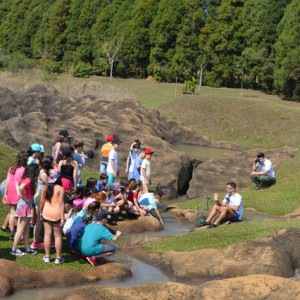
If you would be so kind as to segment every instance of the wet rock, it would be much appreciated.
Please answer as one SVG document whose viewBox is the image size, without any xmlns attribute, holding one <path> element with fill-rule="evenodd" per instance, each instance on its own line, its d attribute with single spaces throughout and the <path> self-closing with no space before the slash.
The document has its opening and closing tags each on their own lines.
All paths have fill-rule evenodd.
<svg viewBox="0 0 300 300">
<path fill-rule="evenodd" d="M 73 286 L 95 282 L 101 280 L 109 280 L 122 281 L 132 276 L 131 271 L 125 266 L 119 263 L 114 262 L 106 263 L 105 262 L 101 265 L 84 272 L 64 269 L 63 268 L 57 269 L 50 269 L 43 271 L 36 271 L 19 266 L 17 263 L 11 261 L 0 259 L 0 269 L 5 271 L 5 275 L 0 276 L 0 296 L 5 296 L 17 290 L 50 287 L 64 287 Z"/>
<path fill-rule="evenodd" d="M 117 231 L 117 230 L 121 231 L 125 233 L 136 233 L 159 231 L 163 229 L 163 228 L 159 220 L 151 216 L 147 216 L 145 217 L 132 220 L 119 221 L 116 226 L 109 226 L 112 230 Z"/>
<path fill-rule="evenodd" d="M 117 299 L 121 294 L 123 299 L 160 299 L 158 300 L 176 299 L 180 300 L 185 299 L 202 299 L 206 300 L 221 299 L 247 299 L 298 299 L 300 295 L 300 286 L 297 279 L 289 279 L 265 275 L 251 275 L 249 276 L 241 277 L 208 282 L 199 286 L 191 286 L 183 284 L 167 282 L 161 283 L 153 283 L 135 287 L 124 287 L 94 286 L 78 288 L 50 299 L 66 299 L 70 300 L 81 299 Z"/>
</svg>

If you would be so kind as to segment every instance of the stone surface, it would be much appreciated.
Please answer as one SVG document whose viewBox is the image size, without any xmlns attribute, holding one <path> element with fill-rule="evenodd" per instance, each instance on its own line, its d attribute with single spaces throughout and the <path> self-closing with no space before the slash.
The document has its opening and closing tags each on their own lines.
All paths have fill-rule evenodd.
<svg viewBox="0 0 300 300">
<path fill-rule="evenodd" d="M 270 299 L 274 300 L 289 299 L 298 299 L 300 296 L 300 288 L 299 279 L 290 279 L 264 275 L 251 275 L 249 276 L 241 277 L 208 282 L 199 286 L 191 286 L 183 284 L 167 282 L 161 283 L 154 283 L 136 287 L 120 287 L 96 286 L 84 287 L 75 289 L 68 293 L 64 293 L 52 299 L 66 299 L 70 300 L 85 299 L 117 299 L 121 297 L 124 299 L 157 299 L 161 300 L 174 299 L 182 300 L 199 299 L 209 300 L 218 299 Z"/>
<path fill-rule="evenodd" d="M 50 287 L 63 287 L 80 285 L 94 282 L 102 280 L 109 280 L 122 281 L 132 276 L 131 272 L 127 267 L 122 264 L 114 262 L 103 264 L 94 268 L 89 271 L 82 272 L 60 268 L 61 269 L 50 269 L 43 271 L 36 271 L 22 267 L 16 263 L 8 260 L 0 259 L 0 269 L 5 271 L 0 277 L 0 297 L 6 296 L 17 290 Z"/>
</svg>

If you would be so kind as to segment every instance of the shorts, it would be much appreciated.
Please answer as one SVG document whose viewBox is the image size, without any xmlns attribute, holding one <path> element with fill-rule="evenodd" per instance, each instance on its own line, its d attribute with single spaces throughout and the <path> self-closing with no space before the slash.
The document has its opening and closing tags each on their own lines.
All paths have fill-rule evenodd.
<svg viewBox="0 0 300 300">
<path fill-rule="evenodd" d="M 17 216 L 22 217 L 32 218 L 33 216 L 33 211 L 32 213 L 33 207 L 33 202 L 31 201 L 26 201 L 23 199 L 21 197 L 17 205 L 16 212 Z"/>
<path fill-rule="evenodd" d="M 239 222 L 240 220 L 240 215 L 236 212 L 234 212 L 233 216 L 230 218 L 225 218 L 224 221 Z"/>
<path fill-rule="evenodd" d="M 61 178 L 62 184 L 63 187 L 65 192 L 67 192 L 71 191 L 71 190 L 73 186 L 72 181 L 66 178 Z"/>
<path fill-rule="evenodd" d="M 104 244 L 102 244 L 102 249 L 101 253 L 98 254 L 106 253 L 110 252 L 114 252 L 116 251 L 116 247 L 112 245 Z"/>
<path fill-rule="evenodd" d="M 100 169 L 99 170 L 101 174 L 105 174 L 107 169 L 107 163 L 100 163 Z"/>
<path fill-rule="evenodd" d="M 54 221 L 48 220 L 43 217 L 42 216 L 42 221 L 48 223 L 52 225 L 59 225 L 61 223 L 61 219 L 60 219 L 56 221 Z"/>
<path fill-rule="evenodd" d="M 108 177 L 107 184 L 112 184 L 114 181 L 115 180 L 114 173 L 107 173 Z"/>
</svg>

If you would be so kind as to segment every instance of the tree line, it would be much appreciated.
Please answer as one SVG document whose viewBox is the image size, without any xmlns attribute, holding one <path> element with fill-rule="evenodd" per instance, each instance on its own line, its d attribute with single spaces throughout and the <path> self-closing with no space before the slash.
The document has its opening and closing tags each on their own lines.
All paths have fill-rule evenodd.
<svg viewBox="0 0 300 300">
<path fill-rule="evenodd" d="M 300 100 L 300 0 L 107 0 L 0 0 L 0 67 L 5 68 L 17 60 L 24 64 L 28 60 L 51 72 L 72 71 L 75 76 L 102 75 L 114 74 L 114 76 L 143 78 L 152 74 L 158 81 L 181 82 L 201 77 L 203 84 L 216 87 L 241 87 L 258 89 L 268 93 L 276 93 L 288 100 Z"/>
</svg>

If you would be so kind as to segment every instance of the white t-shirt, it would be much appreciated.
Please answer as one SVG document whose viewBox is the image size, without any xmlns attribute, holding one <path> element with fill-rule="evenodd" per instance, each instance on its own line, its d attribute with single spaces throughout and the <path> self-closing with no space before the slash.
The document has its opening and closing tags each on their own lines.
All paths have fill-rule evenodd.
<svg viewBox="0 0 300 300">
<path fill-rule="evenodd" d="M 151 165 L 149 160 L 145 159 L 142 161 L 141 168 L 141 175 L 140 179 L 143 183 L 146 182 L 146 181 L 143 175 L 142 169 L 144 169 L 146 173 L 147 179 L 148 181 L 151 180 Z"/>
<path fill-rule="evenodd" d="M 261 162 L 256 163 L 256 167 L 260 170 L 258 171 L 263 171 L 268 170 L 268 172 L 266 176 L 276 177 L 275 176 L 275 174 L 273 166 L 271 161 L 267 159 L 265 159 L 264 163 L 259 163 Z"/>
<path fill-rule="evenodd" d="M 231 206 L 239 206 L 239 210 L 238 208 L 237 212 L 239 215 L 239 220 L 242 220 L 243 216 L 243 202 L 242 198 L 240 194 L 236 193 L 233 195 L 232 195 L 228 193 L 225 197 L 223 201 L 224 202 Z"/>
<path fill-rule="evenodd" d="M 118 155 L 117 151 L 116 151 L 113 149 L 111 149 L 109 153 L 109 159 L 107 169 L 107 173 L 112 173 L 114 172 L 111 165 L 111 161 L 113 160 L 115 171 L 116 172 L 118 172 Z"/>
</svg>

